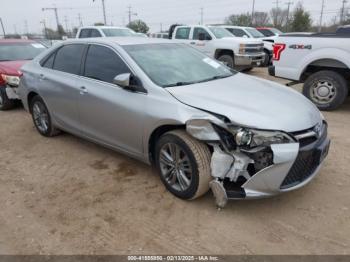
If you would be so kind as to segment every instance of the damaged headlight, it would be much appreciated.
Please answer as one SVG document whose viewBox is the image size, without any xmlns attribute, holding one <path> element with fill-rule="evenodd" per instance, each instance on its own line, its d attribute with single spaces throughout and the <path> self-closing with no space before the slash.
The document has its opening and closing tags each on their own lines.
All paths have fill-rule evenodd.
<svg viewBox="0 0 350 262">
<path fill-rule="evenodd" d="M 11 86 L 16 87 L 18 86 L 20 81 L 20 77 L 19 76 L 15 76 L 3 74 L 1 74 L 1 78 L 2 78 L 4 82 Z"/>
<path fill-rule="evenodd" d="M 265 131 L 243 128 L 240 128 L 233 130 L 234 135 L 236 144 L 239 146 L 247 146 L 251 147 L 268 146 L 272 144 L 281 144 L 294 142 L 294 141 L 291 137 L 286 134 L 282 132 L 276 131 Z"/>
</svg>

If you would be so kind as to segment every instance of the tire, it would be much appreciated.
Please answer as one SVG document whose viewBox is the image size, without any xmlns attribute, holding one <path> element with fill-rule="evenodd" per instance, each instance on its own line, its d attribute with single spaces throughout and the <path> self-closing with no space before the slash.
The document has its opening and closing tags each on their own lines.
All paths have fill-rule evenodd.
<svg viewBox="0 0 350 262">
<path fill-rule="evenodd" d="M 40 96 L 35 96 L 30 102 L 30 111 L 32 115 L 33 122 L 38 132 L 42 135 L 46 137 L 52 137 L 58 135 L 60 132 L 60 130 L 54 127 L 52 123 L 51 117 L 46 105 L 43 100 Z"/>
<path fill-rule="evenodd" d="M 234 69 L 234 59 L 232 55 L 228 54 L 224 54 L 219 57 L 218 58 L 217 60 L 223 63 L 227 66 L 232 69 Z"/>
<path fill-rule="evenodd" d="M 243 72 L 247 72 L 245 73 L 252 71 L 253 69 L 253 67 L 248 67 L 250 68 L 246 68 L 241 71 Z"/>
<path fill-rule="evenodd" d="M 266 49 L 265 51 L 264 49 L 265 57 L 261 65 L 261 67 L 266 67 L 270 65 L 270 55 L 268 51 Z"/>
<path fill-rule="evenodd" d="M 0 87 L 0 110 L 3 111 L 9 110 L 15 107 L 16 103 L 15 104 L 15 100 L 9 99 L 6 93 L 6 89 L 4 87 Z"/>
<path fill-rule="evenodd" d="M 207 145 L 193 138 L 183 130 L 176 130 L 165 133 L 158 141 L 156 147 L 156 167 L 159 173 L 161 179 L 166 188 L 175 196 L 182 199 L 189 200 L 197 198 L 209 191 L 209 183 L 212 179 L 210 166 L 211 154 Z M 173 171 L 175 172 L 167 172 L 172 168 L 167 164 L 172 161 L 166 157 L 166 161 L 160 159 L 164 159 L 164 149 L 170 157 L 170 148 L 176 146 L 180 150 L 174 152 L 181 152 L 177 154 L 182 161 L 182 164 L 176 164 L 180 170 L 182 166 L 192 173 L 183 172 L 181 177 L 181 172 Z M 179 179 L 185 175 L 189 183 L 181 188 L 180 180 L 184 181 L 183 178 Z M 188 161 L 185 160 L 187 156 Z M 172 169 L 176 170 L 176 167 Z M 189 165 L 185 164 L 188 162 Z"/>
<path fill-rule="evenodd" d="M 334 71 L 324 70 L 311 75 L 305 82 L 303 89 L 303 94 L 315 104 L 320 110 L 330 111 L 336 109 L 343 104 L 348 95 L 348 87 L 346 79 L 340 74 Z"/>
</svg>

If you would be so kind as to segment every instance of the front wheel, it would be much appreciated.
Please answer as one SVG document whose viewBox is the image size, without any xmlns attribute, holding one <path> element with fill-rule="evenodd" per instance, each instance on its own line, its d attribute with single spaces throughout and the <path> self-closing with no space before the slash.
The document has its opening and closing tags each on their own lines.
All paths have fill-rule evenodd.
<svg viewBox="0 0 350 262">
<path fill-rule="evenodd" d="M 303 94 L 308 98 L 321 110 L 332 110 L 336 109 L 343 104 L 348 95 L 348 88 L 347 83 L 344 77 L 340 74 L 334 71 L 324 70 L 325 71 L 320 71 L 310 76 L 305 82 L 303 89 Z"/>
<path fill-rule="evenodd" d="M 174 130 L 163 135 L 158 142 L 156 148 L 156 165 L 162 181 L 165 186 L 171 193 L 180 198 L 188 200 L 197 198 L 206 193 L 209 189 L 209 183 L 212 179 L 210 169 L 211 154 L 207 145 L 193 138 L 183 130 Z"/>
<path fill-rule="evenodd" d="M 15 107 L 15 105 L 16 105 L 14 100 L 9 99 L 6 93 L 6 89 L 2 87 L 0 87 L 0 110 L 3 111 L 11 109 Z"/>
<path fill-rule="evenodd" d="M 38 132 L 42 135 L 48 137 L 52 137 L 57 135 L 61 132 L 58 129 L 53 126 L 50 114 L 42 98 L 38 96 L 36 96 L 31 100 L 30 105 L 30 112 L 31 112 L 34 124 Z"/>
<path fill-rule="evenodd" d="M 232 55 L 228 54 L 225 54 L 218 57 L 218 61 L 222 62 L 225 65 L 232 69 L 234 68 L 234 59 Z"/>
</svg>

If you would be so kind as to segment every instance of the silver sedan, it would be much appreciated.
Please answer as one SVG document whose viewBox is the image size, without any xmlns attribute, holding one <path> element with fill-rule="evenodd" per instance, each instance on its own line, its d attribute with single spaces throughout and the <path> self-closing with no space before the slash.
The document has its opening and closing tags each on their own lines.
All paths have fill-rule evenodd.
<svg viewBox="0 0 350 262">
<path fill-rule="evenodd" d="M 128 155 L 155 166 L 165 187 L 176 196 L 183 199 L 194 199 L 212 190 L 218 206 L 223 207 L 229 199 L 262 198 L 300 188 L 313 179 L 318 172 L 331 144 L 327 134 L 327 124 L 318 109 L 299 93 L 281 85 L 235 72 L 191 47 L 166 40 L 139 38 L 73 39 L 57 45 L 24 66 L 19 91 L 24 106 L 32 115 L 35 126 L 40 134 L 49 137 L 59 134 L 61 130 L 71 133 Z"/>
</svg>

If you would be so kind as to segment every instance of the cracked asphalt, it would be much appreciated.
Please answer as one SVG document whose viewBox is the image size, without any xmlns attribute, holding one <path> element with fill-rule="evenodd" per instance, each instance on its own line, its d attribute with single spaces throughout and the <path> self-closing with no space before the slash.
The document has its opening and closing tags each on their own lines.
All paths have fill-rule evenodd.
<svg viewBox="0 0 350 262">
<path fill-rule="evenodd" d="M 152 168 L 135 160 L 68 134 L 64 134 L 54 138 L 44 138 L 37 133 L 30 117 L 22 108 L 0 113 L 0 254 L 191 254 L 350 254 L 350 153 L 350 98 L 345 105 L 336 111 L 324 113 L 329 125 L 329 131 L 332 143 L 329 155 L 320 173 L 311 184 L 299 190 L 269 199 L 249 201 L 231 201 L 223 211 L 216 209 L 211 192 L 197 200 L 188 202 L 177 199 L 166 191 L 156 173 Z M 282 82 L 267 75 L 267 69 L 252 70 L 252 75 Z"/>
</svg>

